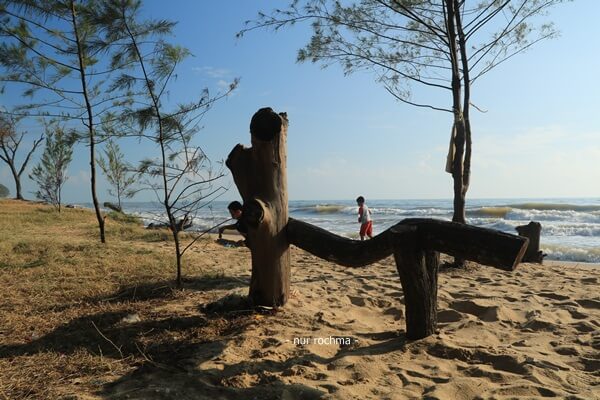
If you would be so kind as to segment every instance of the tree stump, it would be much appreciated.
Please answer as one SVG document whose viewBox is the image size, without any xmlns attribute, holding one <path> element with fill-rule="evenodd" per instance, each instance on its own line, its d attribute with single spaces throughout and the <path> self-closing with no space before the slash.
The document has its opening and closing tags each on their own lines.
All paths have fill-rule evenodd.
<svg viewBox="0 0 600 400">
<path fill-rule="evenodd" d="M 398 236 L 403 240 L 399 240 L 394 243 L 394 256 L 404 295 L 406 322 L 406 334 L 408 339 L 414 340 L 424 338 L 434 333 L 437 325 L 437 288 L 438 270 L 440 258 L 437 251 L 422 249 L 418 234 Z"/>
<path fill-rule="evenodd" d="M 546 255 L 539 249 L 540 245 L 541 223 L 532 221 L 526 225 L 518 226 L 515 228 L 519 235 L 520 236 L 528 238 L 529 242 L 522 261 L 525 262 L 542 263 L 543 259 Z"/>
<path fill-rule="evenodd" d="M 288 301 L 290 286 L 290 262 L 289 243 L 286 236 L 285 229 L 288 222 L 288 205 L 286 159 L 286 142 L 288 122 L 286 113 L 276 113 L 270 108 L 262 108 L 255 113 L 250 124 L 251 141 L 252 147 L 246 148 L 239 144 L 231 151 L 226 162 L 227 167 L 231 170 L 234 181 L 244 202 L 242 218 L 248 227 L 247 245 L 251 251 L 252 269 L 249 297 L 253 304 L 274 307 L 283 305 Z"/>
</svg>

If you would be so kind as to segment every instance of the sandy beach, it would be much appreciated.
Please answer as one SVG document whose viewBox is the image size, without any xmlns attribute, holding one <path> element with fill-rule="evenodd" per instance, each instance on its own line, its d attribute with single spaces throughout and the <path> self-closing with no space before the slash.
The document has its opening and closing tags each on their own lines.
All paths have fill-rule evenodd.
<svg viewBox="0 0 600 400">
<path fill-rule="evenodd" d="M 326 262 L 292 246 L 292 297 L 283 309 L 258 311 L 226 306 L 247 294 L 250 275 L 250 251 L 244 247 L 226 247 L 215 242 L 216 236 L 202 241 L 185 256 L 183 289 L 173 289 L 172 245 L 167 234 L 108 219 L 108 243 L 100 246 L 93 232 L 93 214 L 87 210 L 66 210 L 58 218 L 45 206 L 4 201 L 1 208 L 0 283 L 8 295 L 0 300 L 0 398 L 9 399 L 498 399 L 564 398 L 586 400 L 600 398 L 600 269 L 599 265 L 553 262 L 520 265 L 513 273 L 471 263 L 464 269 L 441 269 L 439 276 L 438 310 L 439 332 L 423 340 L 406 340 L 402 289 L 392 258 L 361 269 L 351 269 Z"/>
<path fill-rule="evenodd" d="M 598 293 L 600 270 L 597 265 L 550 262 L 546 265 L 522 264 L 512 273 L 472 264 L 465 270 L 444 270 L 439 276 L 439 333 L 423 340 L 409 342 L 404 338 L 403 295 L 392 258 L 363 269 L 350 269 L 323 261 L 301 250 L 293 248 L 293 296 L 289 303 L 274 315 L 256 316 L 257 321 L 240 334 L 197 346 L 189 358 L 189 376 L 182 379 L 161 373 L 143 376 L 142 380 L 128 380 L 111 388 L 113 394 L 141 387 L 132 398 L 151 398 L 156 390 L 166 389 L 198 398 L 366 399 L 458 399 L 561 398 L 584 399 L 600 398 L 600 297 Z M 206 250 L 215 267 L 243 281 L 249 280 L 249 251 L 245 248 L 226 248 L 212 243 Z M 235 294 L 244 295 L 248 290 L 243 287 L 233 290 L 215 290 L 211 294 L 197 293 L 186 300 L 188 309 L 197 309 L 197 304 Z"/>
<path fill-rule="evenodd" d="M 0 1 L 0 334 L 0 400 L 494 400 L 533 399 L 600 400 L 600 121 L 598 109 L 600 54 L 587 44 L 600 34 L 600 0 L 447 1 L 316 0 L 266 1 Z"/>
</svg>

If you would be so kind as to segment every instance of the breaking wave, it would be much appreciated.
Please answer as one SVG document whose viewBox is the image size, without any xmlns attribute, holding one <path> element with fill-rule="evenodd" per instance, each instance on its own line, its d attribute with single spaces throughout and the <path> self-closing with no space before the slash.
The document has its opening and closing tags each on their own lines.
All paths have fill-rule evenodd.
<svg viewBox="0 0 600 400">
<path fill-rule="evenodd" d="M 313 213 L 318 214 L 327 214 L 346 213 L 355 212 L 356 207 L 351 207 L 343 205 L 333 204 L 314 204 L 310 205 L 295 207 L 291 207 L 289 212 Z"/>
<path fill-rule="evenodd" d="M 570 247 L 558 245 L 542 245 L 541 248 L 543 252 L 547 254 L 548 259 L 565 261 L 569 261 L 593 263 L 600 263 L 600 248 L 586 248 Z"/>
</svg>

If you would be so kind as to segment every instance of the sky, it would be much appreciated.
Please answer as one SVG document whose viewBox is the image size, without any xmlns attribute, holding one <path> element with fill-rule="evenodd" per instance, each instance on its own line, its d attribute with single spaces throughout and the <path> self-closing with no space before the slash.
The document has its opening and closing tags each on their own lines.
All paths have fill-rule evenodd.
<svg viewBox="0 0 600 400">
<path fill-rule="evenodd" d="M 181 0 L 173 1 L 145 0 L 143 16 L 178 21 L 172 42 L 187 47 L 194 56 L 181 64 L 170 97 L 174 102 L 194 100 L 205 86 L 215 94 L 237 77 L 241 84 L 230 97 L 218 103 L 205 117 L 196 139 L 213 161 L 224 160 L 237 142 L 250 146 L 249 122 L 254 112 L 263 107 L 287 112 L 290 122 L 287 145 L 289 199 L 294 200 L 321 200 L 354 199 L 360 194 L 369 199 L 424 199 L 452 197 L 452 178 L 444 169 L 451 125 L 451 114 L 398 103 L 367 71 L 345 76 L 337 65 L 324 69 L 318 64 L 296 62 L 297 51 L 310 39 L 310 26 L 301 24 L 275 33 L 267 30 L 249 32 L 241 39 L 234 37 L 246 21 L 285 2 L 239 0 L 203 1 Z M 528 51 L 499 66 L 475 83 L 472 89 L 472 102 L 486 113 L 472 110 L 473 152 L 471 185 L 466 198 L 523 198 L 600 197 L 600 77 L 599 23 L 600 2 L 593 0 L 578 0 L 555 7 L 547 18 L 555 23 L 561 32 L 560 38 L 539 43 Z M 68 172 L 70 177 L 63 192 L 64 202 L 90 202 L 89 157 L 86 147 L 78 146 Z M 132 163 L 141 155 L 155 154 L 157 148 L 145 143 L 121 142 L 121 148 Z M 1 164 L 0 181 L 14 193 L 14 186 L 8 167 Z M 101 201 L 111 201 L 106 180 L 101 176 L 97 190 Z M 231 188 L 221 199 L 232 200 L 240 197 L 228 176 L 223 183 Z M 33 199 L 34 184 L 23 175 L 24 196 Z M 22 128 L 32 132 L 36 131 L 35 121 L 24 121 Z M 133 200 L 153 200 L 153 196 L 142 195 Z M 5 97 L 0 104 L 11 103 Z M 422 94 L 415 86 L 414 95 Z"/>
</svg>

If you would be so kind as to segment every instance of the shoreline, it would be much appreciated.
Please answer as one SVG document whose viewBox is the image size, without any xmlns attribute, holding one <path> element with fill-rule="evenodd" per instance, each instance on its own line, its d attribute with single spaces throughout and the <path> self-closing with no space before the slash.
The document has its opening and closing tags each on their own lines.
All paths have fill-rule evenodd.
<svg viewBox="0 0 600 400">
<path fill-rule="evenodd" d="M 467 211 L 471 216 L 466 221 L 472 225 L 495 229 L 516 235 L 515 226 L 527 224 L 530 220 L 542 223 L 541 250 L 548 255 L 546 260 L 600 264 L 600 200 L 591 198 L 511 198 L 503 199 L 474 199 L 467 203 Z M 306 200 L 289 202 L 290 216 L 313 224 L 344 237 L 355 239 L 358 231 L 354 217 L 356 206 L 348 199 L 342 200 Z M 375 234 L 405 218 L 422 217 L 446 220 L 450 218 L 452 205 L 448 199 L 421 200 L 371 200 L 369 205 L 373 212 Z M 197 216 L 194 228 L 201 232 L 229 218 L 226 209 L 226 201 L 215 201 L 212 211 Z M 161 221 L 161 209 L 154 207 L 148 202 L 124 203 L 125 210 L 142 218 L 145 223 Z"/>
<path fill-rule="evenodd" d="M 563 265 L 569 267 L 585 267 L 600 268 L 600 263 L 592 262 L 567 261 L 545 259 L 542 265 L 542 266 L 547 264 L 553 266 L 558 266 Z"/>
</svg>

